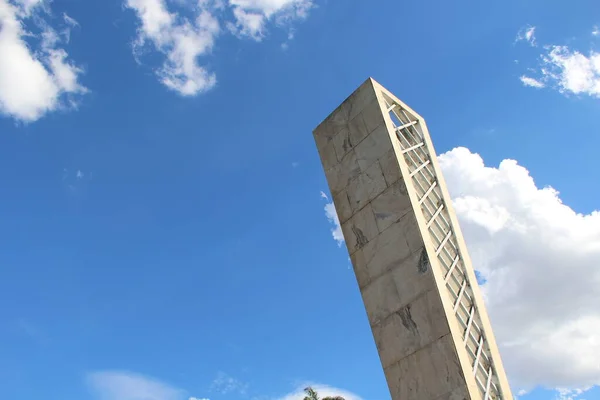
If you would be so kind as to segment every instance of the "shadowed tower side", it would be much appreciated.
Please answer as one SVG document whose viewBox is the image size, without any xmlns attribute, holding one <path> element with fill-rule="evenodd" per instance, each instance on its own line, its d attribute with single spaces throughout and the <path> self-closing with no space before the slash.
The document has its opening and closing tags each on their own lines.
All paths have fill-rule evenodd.
<svg viewBox="0 0 600 400">
<path fill-rule="evenodd" d="M 368 79 L 318 126 L 313 132 L 342 229 L 390 391 L 393 400 L 428 400 L 441 399 L 463 400 L 513 399 L 462 234 L 423 118 L 372 79 Z"/>
</svg>

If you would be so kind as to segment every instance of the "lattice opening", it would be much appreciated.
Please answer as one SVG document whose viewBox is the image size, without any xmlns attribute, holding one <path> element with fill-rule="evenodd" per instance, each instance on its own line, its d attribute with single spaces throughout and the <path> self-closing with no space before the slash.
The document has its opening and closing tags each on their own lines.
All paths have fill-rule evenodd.
<svg viewBox="0 0 600 400">
<path fill-rule="evenodd" d="M 425 141 L 418 118 L 413 115 L 384 94 L 387 111 L 392 122 L 402 153 L 419 200 L 423 216 L 427 222 L 428 230 L 436 250 L 436 255 L 445 278 L 448 294 L 453 303 L 456 320 L 462 326 L 464 346 L 472 366 L 472 372 L 484 400 L 493 399 L 502 400 L 494 369 L 476 305 L 474 301 L 470 283 L 467 276 L 443 196 L 439 187 L 437 177 L 431 162 L 431 154 Z"/>
</svg>

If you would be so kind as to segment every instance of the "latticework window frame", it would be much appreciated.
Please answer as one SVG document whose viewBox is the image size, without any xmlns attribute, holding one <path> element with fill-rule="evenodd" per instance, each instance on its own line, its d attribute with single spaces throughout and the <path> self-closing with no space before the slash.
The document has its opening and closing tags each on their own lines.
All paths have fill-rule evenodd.
<svg viewBox="0 0 600 400">
<path fill-rule="evenodd" d="M 448 295 L 453 303 L 454 315 L 463 332 L 462 340 L 470 361 L 474 378 L 483 400 L 502 400 L 503 398 L 493 362 L 481 321 L 469 278 L 465 271 L 465 266 L 446 204 L 446 200 L 443 196 L 435 170 L 432 164 L 433 155 L 425 140 L 419 119 L 387 95 L 383 94 L 386 104 L 386 111 L 391 119 L 396 137 L 400 145 L 402 157 L 409 171 L 409 177 L 405 177 L 406 180 L 411 179 L 417 194 L 419 206 L 427 226 L 428 232 L 435 249 L 435 255 L 441 267 Z"/>
</svg>

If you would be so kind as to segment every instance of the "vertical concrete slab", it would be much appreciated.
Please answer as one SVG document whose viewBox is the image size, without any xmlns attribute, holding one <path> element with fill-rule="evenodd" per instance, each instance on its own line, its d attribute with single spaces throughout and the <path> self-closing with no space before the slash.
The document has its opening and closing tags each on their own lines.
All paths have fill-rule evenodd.
<svg viewBox="0 0 600 400">
<path fill-rule="evenodd" d="M 462 238 L 455 239 L 458 228 L 440 229 L 435 218 L 447 216 L 454 225 L 458 222 L 447 215 L 453 212 L 442 177 L 436 181 L 437 163 L 424 120 L 372 79 L 368 79 L 323 121 L 313 132 L 339 219 L 392 398 L 396 400 L 423 400 L 512 399 L 494 341 L 483 340 L 492 334 L 482 300 L 477 304 L 478 287 L 473 288 L 465 271 L 462 291 L 471 302 L 466 306 L 471 312 L 471 321 L 481 333 L 481 352 L 494 362 L 485 365 L 465 347 L 465 333 L 473 335 L 465 321 L 457 319 L 457 304 L 464 307 L 461 292 L 456 300 L 449 294 L 446 280 L 453 272 L 447 271 L 444 257 L 455 256 L 461 270 L 471 268 L 468 256 L 459 259 L 459 255 L 466 252 Z M 411 137 L 399 138 L 397 123 L 411 126 L 409 134 L 427 137 L 418 153 L 411 153 L 413 145 L 405 143 Z M 390 102 L 401 104 L 404 121 L 393 120 L 390 116 Z M 447 197 L 432 203 L 439 208 L 435 215 L 424 202 L 431 193 Z M 422 166 L 409 165 L 409 154 L 421 160 Z M 419 168 L 432 174 L 433 178 L 420 174 Z M 432 240 L 446 234 L 445 242 Z M 424 194 L 423 185 L 433 186 Z M 446 251 L 447 242 L 452 244 L 451 252 Z M 430 146 L 432 154 L 424 153 Z M 489 382 L 480 382 L 488 377 Z"/>
</svg>

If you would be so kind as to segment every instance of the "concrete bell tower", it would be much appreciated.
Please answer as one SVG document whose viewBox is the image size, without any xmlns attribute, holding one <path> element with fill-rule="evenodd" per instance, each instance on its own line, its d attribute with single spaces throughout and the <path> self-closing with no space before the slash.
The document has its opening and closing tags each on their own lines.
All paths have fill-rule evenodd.
<svg viewBox="0 0 600 400">
<path fill-rule="evenodd" d="M 474 271 L 436 156 L 424 119 L 373 79 L 368 79 L 322 122 L 313 132 L 340 222 L 389 388 L 393 400 L 511 400 L 512 396 Z"/>
</svg>

